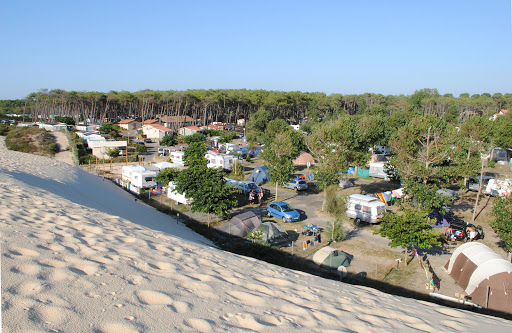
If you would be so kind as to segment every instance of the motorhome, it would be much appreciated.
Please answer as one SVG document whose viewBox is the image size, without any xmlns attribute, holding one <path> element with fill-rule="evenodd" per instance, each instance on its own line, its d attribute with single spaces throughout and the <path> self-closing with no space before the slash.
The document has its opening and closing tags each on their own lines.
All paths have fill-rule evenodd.
<svg viewBox="0 0 512 333">
<path fill-rule="evenodd" d="M 123 181 L 127 182 L 136 187 L 140 189 L 144 189 L 153 187 L 157 185 L 155 178 L 160 170 L 160 169 L 154 166 L 144 166 L 137 165 L 133 166 L 122 166 L 122 177 Z"/>
<path fill-rule="evenodd" d="M 170 152 L 170 158 L 172 161 L 174 163 L 180 166 L 184 166 L 184 161 L 183 156 L 184 158 L 184 152 L 182 151 L 172 151 L 174 152 Z"/>
<path fill-rule="evenodd" d="M 385 162 L 374 162 L 376 163 L 371 163 L 369 169 L 369 177 L 380 178 L 385 180 L 389 180 L 389 176 L 385 171 L 386 169 Z"/>
<path fill-rule="evenodd" d="M 377 198 L 366 195 L 357 194 L 353 194 L 347 197 L 346 204 L 347 209 L 346 212 L 346 216 L 355 220 L 356 223 L 363 222 L 371 223 L 372 224 L 380 222 L 383 213 L 386 211 L 385 204 Z"/>
<path fill-rule="evenodd" d="M 375 145 L 373 149 L 373 153 L 378 154 L 383 154 L 387 156 L 391 155 L 391 149 L 389 145 Z"/>
<path fill-rule="evenodd" d="M 208 151 L 205 156 L 207 160 L 208 164 L 206 165 L 210 168 L 220 168 L 224 170 L 232 170 L 233 165 L 236 158 L 234 155 L 233 155 L 218 153 L 212 151 Z"/>
<path fill-rule="evenodd" d="M 174 201 L 178 204 L 180 203 L 186 205 L 190 205 L 193 201 L 193 199 L 186 198 L 185 194 L 183 194 L 179 193 L 175 190 L 176 186 L 173 182 L 169 182 L 169 184 L 167 188 L 167 195 L 170 200 Z"/>
</svg>

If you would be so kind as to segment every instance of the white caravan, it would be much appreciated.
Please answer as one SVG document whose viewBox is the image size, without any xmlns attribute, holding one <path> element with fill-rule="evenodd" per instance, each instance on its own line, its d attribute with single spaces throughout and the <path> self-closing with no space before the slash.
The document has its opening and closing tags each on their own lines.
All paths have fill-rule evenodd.
<svg viewBox="0 0 512 333">
<path fill-rule="evenodd" d="M 389 176 L 385 173 L 385 162 L 374 162 L 376 163 L 371 163 L 369 169 L 369 177 L 380 178 L 385 180 L 389 180 Z"/>
<path fill-rule="evenodd" d="M 362 222 L 372 223 L 372 224 L 380 222 L 383 212 L 386 212 L 385 204 L 377 198 L 365 195 L 357 194 L 353 194 L 346 198 L 346 216 L 350 218 L 355 219 L 356 223 Z"/>
<path fill-rule="evenodd" d="M 167 195 L 170 200 L 175 201 L 178 205 L 179 203 L 183 204 L 188 205 L 192 203 L 194 199 L 190 199 L 186 198 L 185 194 L 178 193 L 175 189 L 176 185 L 175 186 L 174 182 L 169 182 L 169 184 L 167 188 Z"/>
<path fill-rule="evenodd" d="M 184 161 L 183 156 L 184 158 L 184 152 L 182 151 L 172 151 L 174 152 L 170 152 L 170 157 L 173 163 L 178 165 L 180 166 L 184 166 Z"/>
<path fill-rule="evenodd" d="M 217 153 L 210 151 L 209 150 L 205 156 L 205 159 L 206 157 L 208 164 L 206 165 L 210 168 L 220 168 L 226 170 L 232 170 L 233 165 L 236 158 L 235 156 L 227 154 Z"/>
<path fill-rule="evenodd" d="M 149 188 L 153 187 L 157 185 L 155 178 L 161 169 L 154 166 L 142 166 L 136 165 L 134 166 L 122 166 L 122 180 L 128 182 L 132 185 L 140 189 Z"/>
</svg>

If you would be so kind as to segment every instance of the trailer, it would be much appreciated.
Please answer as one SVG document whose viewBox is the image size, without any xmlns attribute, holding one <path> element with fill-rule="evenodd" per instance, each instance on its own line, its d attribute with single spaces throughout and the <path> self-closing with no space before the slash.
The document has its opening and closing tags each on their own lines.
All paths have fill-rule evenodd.
<svg viewBox="0 0 512 333">
<path fill-rule="evenodd" d="M 184 152 L 182 151 L 174 151 L 170 152 L 170 157 L 173 163 L 174 163 L 180 166 L 184 166 L 184 161 L 183 156 L 184 158 Z"/>
<path fill-rule="evenodd" d="M 220 168 L 224 170 L 228 170 L 228 171 L 232 170 L 234 162 L 236 158 L 234 155 L 218 153 L 212 151 L 208 151 L 205 156 L 208 162 L 207 166 L 210 168 Z"/>
<path fill-rule="evenodd" d="M 357 194 L 353 194 L 347 197 L 346 204 L 346 216 L 355 220 L 356 223 L 362 222 L 361 221 L 374 224 L 380 222 L 383 213 L 386 211 L 385 204 L 377 198 L 365 195 Z"/>
<path fill-rule="evenodd" d="M 176 204 L 180 204 L 189 205 L 193 202 L 193 199 L 191 199 L 187 198 L 185 194 L 179 193 L 175 190 L 176 186 L 173 182 L 169 182 L 169 184 L 167 187 L 167 195 L 169 199 L 176 202 Z"/>
<path fill-rule="evenodd" d="M 126 182 L 130 183 L 130 185 L 140 189 L 144 189 L 153 187 L 157 185 L 155 178 L 160 170 L 160 169 L 154 166 L 142 166 L 137 165 L 133 166 L 122 166 L 122 180 Z"/>
<path fill-rule="evenodd" d="M 385 162 L 374 162 L 376 163 L 371 163 L 369 169 L 369 177 L 380 178 L 385 180 L 389 180 L 389 176 L 386 172 L 386 169 Z"/>
</svg>

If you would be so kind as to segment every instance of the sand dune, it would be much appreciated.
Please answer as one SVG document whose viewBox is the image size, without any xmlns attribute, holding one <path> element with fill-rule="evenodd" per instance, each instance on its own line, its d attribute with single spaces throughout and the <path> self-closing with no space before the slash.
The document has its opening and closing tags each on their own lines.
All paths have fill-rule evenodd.
<svg viewBox="0 0 512 333">
<path fill-rule="evenodd" d="M 496 332 L 512 332 L 512 323 L 505 320 L 382 293 L 373 289 L 349 285 L 290 270 L 218 250 L 207 240 L 139 201 L 110 183 L 71 166 L 48 158 L 7 151 L 1 139 L 0 144 L 0 225 L 2 260 L 2 332 L 168 332 L 185 331 L 196 332 L 245 331 L 278 332 L 292 331 L 325 332 L 356 332 L 423 331 L 427 332 L 476 331 L 491 327 Z"/>
</svg>

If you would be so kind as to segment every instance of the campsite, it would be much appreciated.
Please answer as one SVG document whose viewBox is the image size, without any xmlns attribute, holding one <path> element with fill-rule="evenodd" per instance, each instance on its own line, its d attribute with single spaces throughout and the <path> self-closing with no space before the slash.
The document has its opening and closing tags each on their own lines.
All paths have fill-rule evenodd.
<svg viewBox="0 0 512 333">
<path fill-rule="evenodd" d="M 336 270 L 325 269 L 314 263 L 314 254 L 330 243 L 325 231 L 330 216 L 321 210 L 323 195 L 314 185 L 314 180 L 307 180 L 309 187 L 305 192 L 279 188 L 279 200 L 283 200 L 291 204 L 303 214 L 304 220 L 292 223 L 285 223 L 275 218 L 268 218 L 265 214 L 265 205 L 275 199 L 275 186 L 270 186 L 260 159 L 256 158 L 244 166 L 245 180 L 253 178 L 270 193 L 262 206 L 251 207 L 246 200 L 246 195 L 240 194 L 239 199 L 242 205 L 231 214 L 232 219 L 216 219 L 212 224 L 212 228 L 220 231 L 220 237 L 228 248 L 238 251 L 246 244 L 256 242 L 247 239 L 248 231 L 247 224 L 252 231 L 259 226 L 272 222 L 286 232 L 286 237 L 282 237 L 280 242 L 270 245 L 277 250 L 268 252 L 279 263 L 308 271 L 316 275 L 339 279 L 341 273 Z M 428 299 L 428 294 L 433 291 L 452 296 L 462 295 L 464 291 L 443 267 L 449 260 L 452 253 L 462 242 L 448 242 L 441 248 L 423 251 L 421 257 L 410 257 L 408 265 L 404 265 L 404 251 L 400 248 L 392 248 L 388 246 L 388 240 L 372 233 L 380 226 L 363 223 L 358 225 L 348 220 L 345 224 L 347 231 L 346 240 L 328 245 L 350 257 L 350 265 L 344 268 L 343 280 L 352 283 L 369 285 L 384 290 L 405 295 Z M 338 194 L 348 196 L 353 194 L 386 192 L 399 187 L 399 184 L 369 177 L 352 176 L 341 183 Z M 489 198 L 483 198 L 480 211 L 476 221 L 483 226 L 486 232 L 486 239 L 481 241 L 502 255 L 504 251 L 496 246 L 497 238 L 484 218 L 491 207 Z M 476 193 L 468 191 L 462 193 L 453 206 L 454 212 L 465 220 L 470 219 Z M 179 212 L 180 221 L 190 220 L 207 222 L 204 214 L 190 212 L 185 205 L 175 205 L 155 194 L 151 200 L 159 205 L 168 205 Z M 302 228 L 310 224 L 316 224 L 322 231 L 321 243 L 315 242 L 314 236 L 307 236 L 301 233 Z M 310 169 L 303 165 L 296 174 L 306 176 Z M 239 216 L 244 220 L 244 215 L 248 215 L 251 222 L 233 223 Z M 432 271 L 436 281 L 427 279 L 425 269 Z M 253 253 L 261 259 L 266 260 L 266 255 Z M 395 206 L 387 206 L 386 210 L 396 210 Z M 164 156 L 156 160 L 166 160 Z M 407 290 L 401 289 L 407 284 Z M 226 237 L 232 234 L 236 237 Z"/>
</svg>

